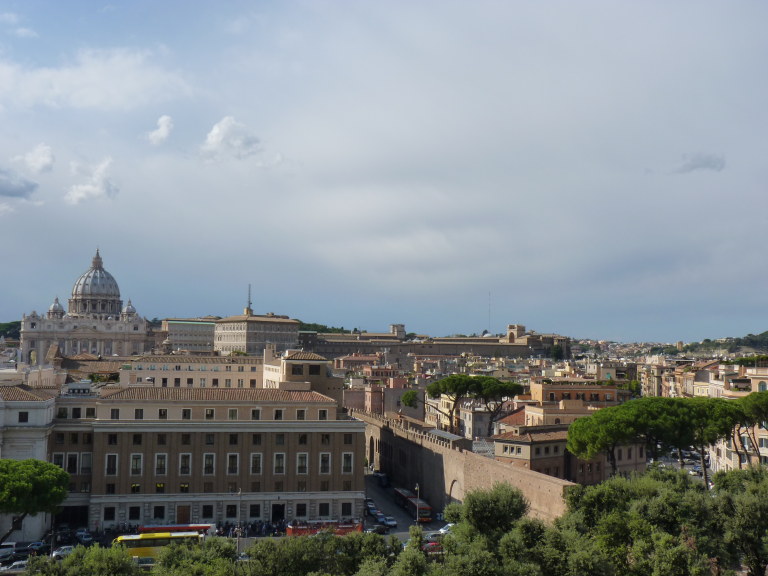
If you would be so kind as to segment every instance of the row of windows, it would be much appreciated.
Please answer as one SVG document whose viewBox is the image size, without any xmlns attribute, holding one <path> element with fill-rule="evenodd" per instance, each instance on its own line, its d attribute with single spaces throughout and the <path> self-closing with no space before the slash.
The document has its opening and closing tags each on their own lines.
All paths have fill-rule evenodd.
<svg viewBox="0 0 768 576">
<path fill-rule="evenodd" d="M 297 502 L 294 506 L 294 518 L 308 518 L 309 503 L 305 502 Z M 249 520 L 262 520 L 262 509 L 261 504 L 249 504 L 247 509 Z M 142 517 L 142 506 L 128 506 L 128 521 L 135 521 L 148 520 Z M 317 507 L 318 518 L 331 518 L 331 502 L 318 502 Z M 157 521 L 164 521 L 166 517 L 166 505 L 153 505 L 151 519 Z M 202 504 L 201 509 L 201 520 L 214 520 L 214 504 Z M 227 504 L 224 508 L 225 519 L 236 519 L 240 517 L 237 504 Z M 110 522 L 116 520 L 116 507 L 108 506 L 103 509 L 103 521 Z M 353 513 L 353 502 L 341 502 L 341 517 L 351 517 Z"/>
<path fill-rule="evenodd" d="M 65 458 L 64 453 L 54 453 L 52 462 L 73 473 L 77 473 L 78 453 L 68 453 Z M 272 475 L 284 475 L 289 473 L 287 453 L 282 452 L 272 454 Z M 134 453 L 129 455 L 129 475 L 141 477 L 144 473 L 144 463 L 145 455 L 141 453 Z M 309 452 L 295 453 L 295 468 L 292 472 L 298 475 L 308 475 L 310 471 L 310 463 Z M 154 457 L 154 468 L 149 471 L 157 475 L 165 475 L 169 473 L 169 458 L 167 453 L 156 453 Z M 240 453 L 227 453 L 224 472 L 228 475 L 240 475 Z M 249 454 L 248 474 L 259 475 L 263 473 L 264 457 L 263 453 L 253 453 Z M 193 453 L 180 453 L 178 457 L 178 475 L 191 475 L 193 466 Z M 216 453 L 202 453 L 202 475 L 216 475 Z M 110 453 L 105 456 L 105 475 L 110 476 L 119 475 L 119 454 Z M 319 474 L 331 474 L 332 464 L 332 453 L 322 452 L 318 454 L 317 470 Z M 342 474 L 351 474 L 353 470 L 353 453 L 344 451 L 341 455 L 341 465 L 340 470 Z M 88 467 L 89 473 L 91 464 L 90 453 L 88 453 Z M 82 461 L 80 471 L 82 472 Z"/>
<path fill-rule="evenodd" d="M 155 493 L 161 494 L 172 493 L 172 486 L 163 482 L 154 482 Z M 286 491 L 285 481 L 281 480 L 273 480 L 270 491 L 277 492 L 282 492 Z M 295 485 L 295 492 L 308 492 L 308 481 L 304 479 L 297 479 Z M 261 493 L 263 487 L 260 480 L 249 481 L 248 487 L 252 493 Z M 143 484 L 137 481 L 131 483 L 130 492 L 134 494 L 145 493 Z M 116 495 L 118 486 L 114 483 L 105 483 L 105 493 L 109 495 Z M 331 485 L 330 480 L 320 480 L 319 485 L 319 492 L 330 492 Z M 231 494 L 237 493 L 241 485 L 237 482 L 228 482 L 227 491 Z M 177 493 L 190 493 L 190 487 L 188 482 L 179 482 Z M 214 482 L 207 481 L 203 483 L 203 493 L 214 493 Z M 342 480 L 342 491 L 352 491 L 352 480 Z M 83 481 L 81 492 L 90 492 L 90 483 Z M 76 492 L 76 483 L 70 483 L 70 492 Z"/>
<path fill-rule="evenodd" d="M 274 433 L 270 438 L 273 445 L 281 446 L 286 444 L 287 433 Z M 309 445 L 310 433 L 295 433 L 297 445 Z M 240 444 L 241 435 L 237 433 L 228 433 L 227 437 L 229 446 L 235 446 Z M 215 445 L 218 435 L 214 433 L 204 433 L 203 438 L 205 445 Z M 320 444 L 330 446 L 333 438 L 332 433 L 319 433 Z M 135 433 L 131 435 L 132 445 L 138 446 L 143 445 L 145 436 L 141 433 Z M 168 433 L 157 433 L 155 439 L 157 445 L 168 445 Z M 180 433 L 180 441 L 181 445 L 192 445 L 192 433 Z M 252 433 L 251 438 L 251 445 L 261 445 L 265 436 L 261 433 Z M 107 436 L 107 444 L 113 446 L 119 444 L 119 434 L 110 432 Z M 343 444 L 348 445 L 353 445 L 353 433 L 343 433 Z M 64 433 L 56 433 L 55 440 L 57 444 L 64 444 Z M 78 433 L 70 433 L 70 443 L 77 444 Z M 91 433 L 83 433 L 83 442 L 91 443 Z"/>
<path fill-rule="evenodd" d="M 204 372 L 209 371 L 216 372 L 220 371 L 220 366 L 215 365 L 208 369 L 206 365 L 200 365 L 196 367 L 195 365 L 188 365 L 184 366 L 180 365 L 174 365 L 172 369 L 167 365 L 162 365 L 158 368 L 153 364 L 147 366 L 146 370 L 154 370 L 167 371 L 171 370 L 176 371 L 199 371 Z M 233 371 L 233 365 L 224 365 L 224 371 L 229 372 Z M 237 365 L 237 372 L 245 372 L 245 365 Z M 251 365 L 249 369 L 250 372 L 257 372 L 257 366 Z M 143 365 L 135 365 L 135 370 L 140 371 L 144 370 Z"/>
<path fill-rule="evenodd" d="M 273 420 L 280 421 L 285 420 L 289 414 L 289 410 L 281 408 L 272 409 L 271 415 Z M 228 408 L 226 413 L 228 420 L 236 421 L 240 419 L 241 410 L 237 408 Z M 295 412 L 291 411 L 295 416 L 295 420 L 306 420 L 310 412 L 306 409 L 296 409 Z M 262 408 L 252 408 L 250 411 L 250 420 L 257 421 L 262 419 Z M 216 420 L 216 408 L 204 408 L 204 420 Z M 133 408 L 133 420 L 143 420 L 145 417 L 145 409 L 141 408 Z M 157 408 L 157 419 L 166 421 L 169 417 L 169 410 L 166 408 Z M 180 412 L 181 420 L 192 420 L 192 408 L 182 408 Z M 317 420 L 328 420 L 329 413 L 328 409 L 319 409 L 317 412 Z M 115 420 L 119 420 L 121 416 L 121 408 L 112 408 L 110 411 L 110 419 Z M 66 418 L 66 408 L 59 408 L 59 418 Z M 80 417 L 79 408 L 73 408 L 73 418 Z M 86 417 L 95 417 L 95 412 L 92 416 L 88 416 L 88 410 L 95 410 L 87 407 L 86 412 Z M 74 416 L 74 410 L 78 410 L 77 416 Z"/>
<path fill-rule="evenodd" d="M 198 379 L 198 386 L 202 388 L 207 388 L 207 377 L 202 377 Z M 236 388 L 245 388 L 245 378 L 238 378 L 236 381 Z M 219 388 L 220 380 L 219 378 L 211 378 L 211 388 Z M 170 383 L 170 379 L 166 377 L 161 377 L 161 387 L 169 387 Z M 172 380 L 173 387 L 181 387 L 182 383 L 181 378 L 177 377 Z M 233 384 L 232 379 L 225 378 L 223 388 L 232 388 Z M 257 379 L 249 379 L 248 384 L 249 388 L 253 389 L 257 388 Z M 186 387 L 194 387 L 194 379 L 190 377 L 186 377 Z M 144 380 L 153 383 L 155 382 L 155 377 L 148 377 Z M 142 380 L 139 377 L 139 382 Z"/>
</svg>

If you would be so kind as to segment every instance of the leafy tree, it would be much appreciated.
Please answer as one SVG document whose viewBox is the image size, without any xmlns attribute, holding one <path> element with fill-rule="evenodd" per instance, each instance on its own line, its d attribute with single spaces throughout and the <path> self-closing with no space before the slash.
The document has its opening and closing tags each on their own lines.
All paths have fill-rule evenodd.
<svg viewBox="0 0 768 576">
<path fill-rule="evenodd" d="M 510 530 L 529 510 L 529 504 L 521 492 L 507 483 L 495 483 L 490 490 L 476 490 L 469 492 L 466 496 L 462 506 L 462 519 L 468 523 L 479 533 L 487 537 L 496 545 L 502 536 Z"/>
<path fill-rule="evenodd" d="M 493 424 L 498 420 L 504 409 L 504 399 L 513 397 L 524 392 L 524 387 L 516 382 L 501 381 L 495 378 L 489 377 L 480 377 L 475 397 L 483 403 L 484 409 L 489 415 L 489 420 L 487 434 L 490 437 L 493 433 Z"/>
<path fill-rule="evenodd" d="M 72 554 L 60 561 L 45 556 L 33 557 L 30 561 L 26 574 L 34 576 L 137 576 L 143 575 L 143 570 L 134 560 L 126 548 L 121 546 L 104 548 L 97 545 L 89 547 L 77 546 Z M 202 574 L 200 571 L 192 574 Z"/>
<path fill-rule="evenodd" d="M 760 425 L 764 422 L 768 421 L 768 392 L 754 392 L 738 400 L 740 410 L 739 417 L 739 426 L 736 432 L 740 435 L 743 433 L 749 437 L 751 446 L 754 452 L 753 457 L 749 462 L 759 462 L 759 444 L 755 432 L 756 427 Z M 734 446 L 740 445 L 740 437 L 737 442 L 734 442 Z"/>
<path fill-rule="evenodd" d="M 629 411 L 622 406 L 615 406 L 602 409 L 589 416 L 579 418 L 570 425 L 568 432 L 567 448 L 572 453 L 583 460 L 591 460 L 601 453 L 606 452 L 613 474 L 617 473 L 617 465 L 615 449 L 632 441 L 637 437 L 636 423 Z"/>
<path fill-rule="evenodd" d="M 233 564 L 237 557 L 235 543 L 228 539 L 214 537 L 207 539 L 201 546 L 177 543 L 169 545 L 162 550 L 153 572 L 159 576 L 192 576 L 196 575 L 205 576 L 229 576 L 233 570 Z"/>
<path fill-rule="evenodd" d="M 21 522 L 29 514 L 33 515 L 41 512 L 54 513 L 67 496 L 69 483 L 69 474 L 58 466 L 39 460 L 32 459 L 22 460 L 0 459 L 0 513 L 17 515 L 17 522 Z M 10 530 L 0 537 L 0 543 L 6 540 L 14 530 L 13 525 Z"/>
</svg>

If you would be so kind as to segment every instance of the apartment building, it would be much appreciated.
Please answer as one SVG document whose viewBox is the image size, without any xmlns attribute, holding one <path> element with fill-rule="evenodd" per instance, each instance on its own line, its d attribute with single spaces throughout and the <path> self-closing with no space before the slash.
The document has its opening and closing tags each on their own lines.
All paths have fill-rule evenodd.
<svg viewBox="0 0 768 576">
<path fill-rule="evenodd" d="M 274 345 L 278 351 L 282 351 L 297 347 L 299 331 L 299 321 L 285 316 L 272 314 L 260 315 L 254 315 L 250 307 L 246 307 L 243 314 L 220 319 L 216 321 L 214 333 L 214 351 L 223 355 L 228 355 L 236 353 L 261 356 L 269 343 Z"/>
<path fill-rule="evenodd" d="M 148 355 L 135 358 L 121 359 L 118 366 L 120 385 L 134 385 L 162 387 L 225 388 L 262 388 L 263 370 L 263 356 L 228 356 L 168 355 Z"/>
</svg>

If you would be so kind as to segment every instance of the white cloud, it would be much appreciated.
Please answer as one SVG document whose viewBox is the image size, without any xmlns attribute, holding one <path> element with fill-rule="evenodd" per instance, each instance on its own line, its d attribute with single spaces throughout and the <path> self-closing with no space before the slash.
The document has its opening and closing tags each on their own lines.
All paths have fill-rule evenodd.
<svg viewBox="0 0 768 576">
<path fill-rule="evenodd" d="M 4 215 L 2 214 L 13 212 L 14 210 L 9 204 L 0 202 L 0 216 Z"/>
<path fill-rule="evenodd" d="M 21 38 L 37 38 L 38 34 L 33 30 L 25 27 L 21 27 L 14 30 L 14 35 Z"/>
<path fill-rule="evenodd" d="M 201 148 L 201 152 L 206 158 L 215 159 L 226 157 L 233 157 L 237 159 L 243 159 L 261 152 L 260 140 L 243 124 L 238 122 L 231 116 L 227 116 L 213 126 L 211 130 L 207 135 L 205 143 Z"/>
<path fill-rule="evenodd" d="M 13 25 L 17 24 L 19 20 L 18 15 L 11 13 L 0 13 L 0 23 Z"/>
<path fill-rule="evenodd" d="M 148 133 L 147 137 L 152 145 L 159 145 L 167 139 L 173 129 L 173 121 L 171 117 L 167 115 L 162 115 L 157 121 L 157 129 Z"/>
<path fill-rule="evenodd" d="M 36 182 L 30 181 L 23 178 L 10 171 L 0 168 L 0 197 L 22 198 L 27 199 L 37 189 L 38 185 Z"/>
<path fill-rule="evenodd" d="M 725 160 L 724 156 L 710 153 L 698 153 L 684 156 L 681 165 L 674 171 L 677 173 L 687 173 L 702 170 L 707 170 L 719 172 L 725 168 Z"/>
<path fill-rule="evenodd" d="M 71 204 L 77 204 L 82 201 L 94 198 L 113 197 L 119 192 L 119 189 L 112 181 L 109 174 L 109 170 L 112 163 L 112 158 L 108 157 L 95 167 L 84 167 L 72 162 L 71 166 L 73 173 L 87 176 L 87 182 L 71 186 L 65 196 L 65 200 Z"/>
<path fill-rule="evenodd" d="M 13 62 L 0 60 L 0 108 L 14 106 L 23 108 L 38 107 L 113 110 L 131 110 L 150 103 L 164 101 L 188 92 L 188 87 L 179 74 L 166 69 L 156 61 L 155 54 L 147 50 L 133 50 L 120 48 L 107 50 L 81 50 L 73 61 L 60 67 L 28 69 Z"/>
<path fill-rule="evenodd" d="M 51 171 L 55 162 L 55 157 L 50 146 L 44 143 L 40 143 L 33 150 L 22 156 L 14 157 L 13 161 L 23 162 L 27 169 L 33 173 L 38 174 Z"/>
</svg>

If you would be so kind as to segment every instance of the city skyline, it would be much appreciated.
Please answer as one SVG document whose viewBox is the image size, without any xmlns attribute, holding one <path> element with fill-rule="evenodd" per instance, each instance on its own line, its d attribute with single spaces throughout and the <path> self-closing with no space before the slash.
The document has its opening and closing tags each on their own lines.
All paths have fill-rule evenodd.
<svg viewBox="0 0 768 576">
<path fill-rule="evenodd" d="M 762 30 L 768 7 L 751 2 L 613 3 L 368 3 L 230 2 L 189 7 L 179 2 L 98 5 L 87 2 L 0 2 L 0 238 L 5 246 L 0 321 L 13 321 L 34 310 L 44 313 L 55 297 L 66 303 L 74 280 L 86 270 L 97 247 L 120 286 L 122 299 L 147 318 L 238 314 L 246 306 L 250 283 L 254 312 L 283 314 L 309 322 L 380 332 L 399 322 L 410 332 L 440 335 L 504 331 L 507 324 L 520 323 L 537 332 L 606 340 L 672 342 L 762 333 L 766 328 L 764 289 L 768 280 L 759 233 L 766 221 L 766 165 L 761 155 L 767 82 L 759 73 L 768 42 Z"/>
</svg>

